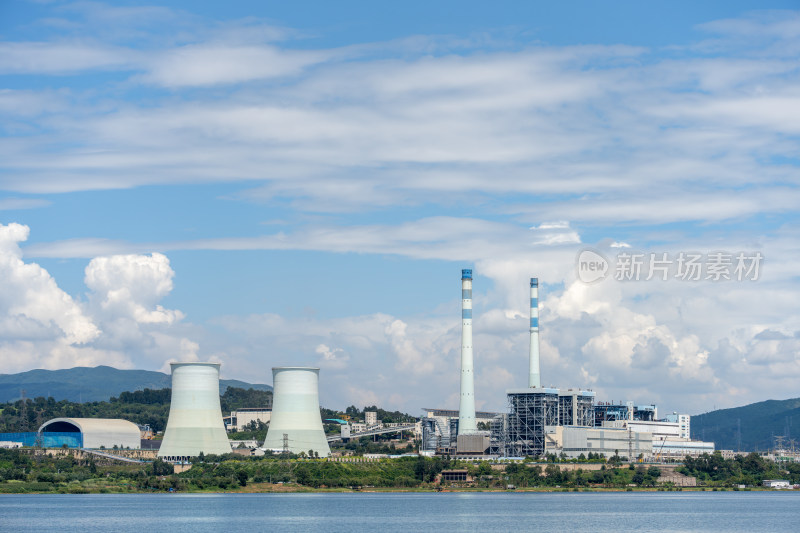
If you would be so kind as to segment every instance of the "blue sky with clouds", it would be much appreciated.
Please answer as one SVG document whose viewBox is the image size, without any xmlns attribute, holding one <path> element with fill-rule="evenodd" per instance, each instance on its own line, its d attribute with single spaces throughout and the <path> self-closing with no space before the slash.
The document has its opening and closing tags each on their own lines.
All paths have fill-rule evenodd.
<svg viewBox="0 0 800 533">
<path fill-rule="evenodd" d="M 796 2 L 551 3 L 407 2 L 394 8 L 367 2 L 316 3 L 90 2 L 9 0 L 0 5 L 0 351 L 3 372 L 108 364 L 122 368 L 164 369 L 171 359 L 221 360 L 225 377 L 269 383 L 272 365 L 309 364 L 321 366 L 321 401 L 330 407 L 371 404 L 414 412 L 424 405 L 458 405 L 460 268 L 474 267 L 476 396 L 479 409 L 504 409 L 504 389 L 524 385 L 527 353 L 527 279 L 541 278 L 542 374 L 547 385 L 592 387 L 602 400 L 632 400 L 690 413 L 798 395 L 800 332 L 798 265 L 800 12 Z M 576 277 L 576 256 L 588 246 L 613 260 L 619 254 L 762 253 L 758 280 L 651 280 L 584 283 Z"/>
</svg>

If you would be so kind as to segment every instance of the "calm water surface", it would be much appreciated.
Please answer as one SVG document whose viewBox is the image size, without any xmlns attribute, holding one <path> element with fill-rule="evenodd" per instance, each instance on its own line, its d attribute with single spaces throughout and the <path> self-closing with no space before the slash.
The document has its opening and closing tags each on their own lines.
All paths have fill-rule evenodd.
<svg viewBox="0 0 800 533">
<path fill-rule="evenodd" d="M 38 531 L 79 532 L 104 532 L 111 531 L 145 533 L 152 531 L 185 532 L 224 531 L 337 531 L 358 532 L 377 531 L 527 531 L 542 530 L 550 532 L 571 531 L 611 532 L 628 531 L 701 531 L 705 532 L 800 531 L 800 493 L 742 492 L 658 493 L 486 493 L 302 494 L 58 495 L 0 495 L 0 530 L 12 532 Z"/>
</svg>

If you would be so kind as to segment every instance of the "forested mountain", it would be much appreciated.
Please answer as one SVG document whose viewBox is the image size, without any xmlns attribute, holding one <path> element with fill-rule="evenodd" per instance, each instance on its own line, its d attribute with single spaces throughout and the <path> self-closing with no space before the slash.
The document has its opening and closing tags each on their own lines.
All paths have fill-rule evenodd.
<svg viewBox="0 0 800 533">
<path fill-rule="evenodd" d="M 764 451 L 774 447 L 775 436 L 784 436 L 785 443 L 792 439 L 800 441 L 800 398 L 784 400 L 769 400 L 735 408 L 718 410 L 691 417 L 691 438 L 715 442 L 716 448 L 738 451 Z"/>
<path fill-rule="evenodd" d="M 171 387 L 170 375 L 159 372 L 142 370 L 122 370 L 106 366 L 96 367 L 77 367 L 69 369 L 55 370 L 38 369 L 16 374 L 0 374 L 0 402 L 10 402 L 21 398 L 21 391 L 25 390 L 25 397 L 32 399 L 38 397 L 52 398 L 56 401 L 67 400 L 74 402 L 92 402 L 105 401 L 126 391 L 142 390 L 146 388 L 156 390 Z M 229 387 L 262 390 L 272 390 L 272 386 L 261 384 L 252 384 L 237 380 L 220 380 L 220 395 Z"/>
</svg>

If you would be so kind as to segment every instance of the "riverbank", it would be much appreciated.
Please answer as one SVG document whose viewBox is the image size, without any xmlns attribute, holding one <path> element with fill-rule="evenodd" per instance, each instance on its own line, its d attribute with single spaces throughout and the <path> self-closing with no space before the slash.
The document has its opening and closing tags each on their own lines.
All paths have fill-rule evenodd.
<svg viewBox="0 0 800 533">
<path fill-rule="evenodd" d="M 209 456 L 194 462 L 187 471 L 176 472 L 174 465 L 159 460 L 149 463 L 130 463 L 92 454 L 40 454 L 33 450 L 0 450 L 0 493 L 54 493 L 77 494 L 134 493 L 274 493 L 297 492 L 507 492 L 627 492 L 759 490 L 763 479 L 786 479 L 793 483 L 800 482 L 800 465 L 777 465 L 754 456 L 733 460 L 724 460 L 716 455 L 687 462 L 684 466 L 631 464 L 570 464 L 566 470 L 558 463 L 525 463 L 474 462 L 446 458 L 406 457 L 364 462 L 343 462 L 320 459 L 296 459 L 273 457 Z"/>
<path fill-rule="evenodd" d="M 542 486 L 505 489 L 494 487 L 452 487 L 448 486 L 420 487 L 363 487 L 359 488 L 337 487 L 311 487 L 290 483 L 250 483 L 245 486 L 225 490 L 205 489 L 168 490 L 140 489 L 129 483 L 116 483 L 100 480 L 92 480 L 92 482 L 55 484 L 44 482 L 13 481 L 0 483 L 0 495 L 7 494 L 151 494 L 155 493 L 174 494 L 253 494 L 308 493 L 319 494 L 342 493 L 381 493 L 386 494 L 399 493 L 570 493 L 675 492 L 734 492 L 738 491 L 771 492 L 792 492 L 762 487 L 730 488 L 706 487 L 593 487 L 574 488 Z"/>
</svg>

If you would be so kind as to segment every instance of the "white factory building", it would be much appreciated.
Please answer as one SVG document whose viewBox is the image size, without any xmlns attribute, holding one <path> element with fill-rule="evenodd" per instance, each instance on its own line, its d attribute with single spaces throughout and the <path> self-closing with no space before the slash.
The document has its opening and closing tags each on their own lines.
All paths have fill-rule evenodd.
<svg viewBox="0 0 800 533">
<path fill-rule="evenodd" d="M 80 433 L 83 448 L 96 449 L 104 448 L 111 449 L 115 447 L 121 449 L 139 449 L 141 442 L 141 432 L 138 426 L 130 421 L 119 419 L 87 418 L 75 418 L 63 417 L 49 420 L 39 428 L 38 433 Z"/>
<path fill-rule="evenodd" d="M 569 459 L 578 458 L 582 453 L 585 458 L 590 452 L 603 455 L 607 458 L 617 455 L 634 459 L 641 457 L 645 459 L 652 457 L 653 442 L 651 433 L 630 431 L 626 429 L 609 427 L 600 428 L 573 426 L 546 426 L 545 431 L 545 454 L 551 453 L 560 456 L 563 452 Z"/>
<path fill-rule="evenodd" d="M 262 407 L 255 407 L 251 408 L 241 408 L 235 411 L 231 411 L 230 416 L 222 417 L 228 432 L 236 432 L 246 430 L 251 423 L 256 423 L 260 422 L 266 424 L 270 422 L 272 413 L 272 408 Z"/>
<path fill-rule="evenodd" d="M 607 458 L 616 454 L 635 460 L 640 458 L 646 461 L 680 460 L 687 456 L 696 457 L 705 453 L 713 453 L 715 449 L 714 442 L 697 441 L 689 439 L 690 415 L 677 415 L 677 422 L 629 420 L 607 421 L 600 427 L 562 426 L 547 426 L 545 430 L 546 438 L 546 453 L 565 454 L 569 458 L 578 458 L 582 453 L 586 457 L 589 452 L 600 453 Z"/>
</svg>

